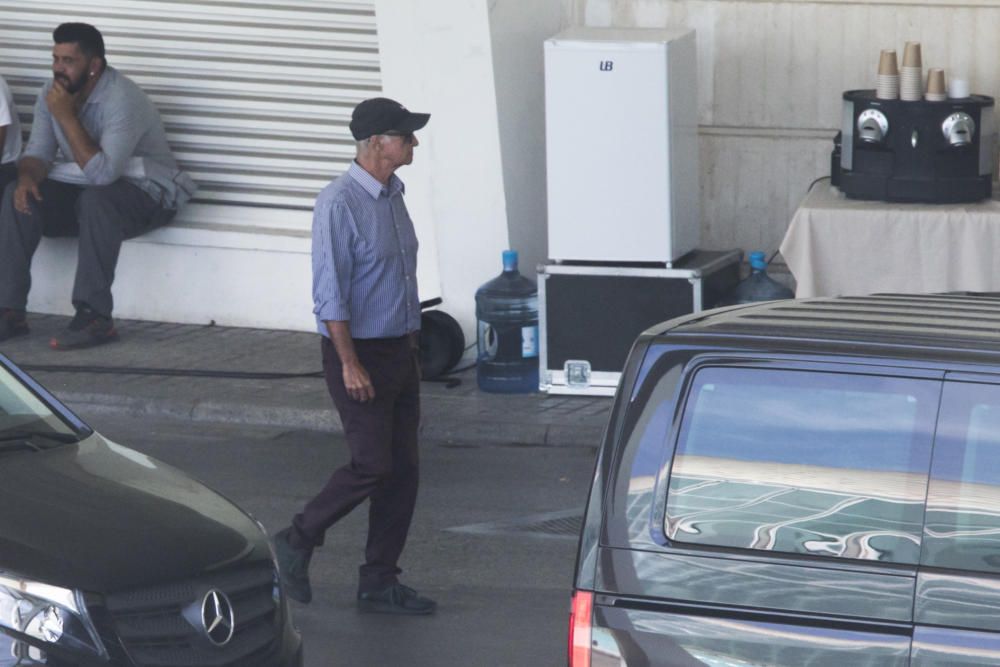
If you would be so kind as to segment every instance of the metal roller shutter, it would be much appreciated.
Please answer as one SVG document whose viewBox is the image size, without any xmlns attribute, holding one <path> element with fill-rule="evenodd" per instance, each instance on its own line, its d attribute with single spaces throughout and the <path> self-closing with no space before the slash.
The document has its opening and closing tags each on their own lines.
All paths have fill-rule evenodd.
<svg viewBox="0 0 1000 667">
<path fill-rule="evenodd" d="M 51 30 L 63 21 L 84 21 L 96 25 L 104 34 L 110 63 L 134 79 L 150 95 L 159 108 L 177 158 L 200 186 L 197 201 L 206 204 L 310 210 L 316 193 L 334 176 L 345 170 L 354 154 L 354 144 L 346 126 L 354 104 L 381 91 L 374 5 L 372 1 L 287 0 L 283 2 L 259 0 L 103 0 L 82 8 L 79 2 L 51 0 L 0 0 L 0 71 L 13 89 L 22 120 L 30 127 L 32 106 L 40 85 L 51 76 Z"/>
</svg>

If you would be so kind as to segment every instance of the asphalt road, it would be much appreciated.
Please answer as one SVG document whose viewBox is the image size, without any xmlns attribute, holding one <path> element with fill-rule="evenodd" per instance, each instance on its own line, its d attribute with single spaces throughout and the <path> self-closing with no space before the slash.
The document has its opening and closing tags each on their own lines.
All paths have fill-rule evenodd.
<svg viewBox="0 0 1000 667">
<path fill-rule="evenodd" d="M 567 614 L 576 541 L 565 533 L 572 523 L 563 516 L 583 508 L 595 452 L 585 448 L 550 448 L 479 446 L 474 443 L 422 443 L 422 486 L 410 538 L 403 560 L 403 581 L 439 601 L 439 612 L 432 617 L 404 618 L 359 614 L 354 605 L 357 567 L 361 562 L 367 523 L 366 504 L 329 531 L 325 545 L 313 558 L 314 601 L 309 605 L 293 603 L 295 618 L 306 642 L 306 667 L 459 666 L 560 666 L 565 664 Z M 87 421 L 109 438 L 181 468 L 240 504 L 264 523 L 272 533 L 285 526 L 295 511 L 322 486 L 329 472 L 346 460 L 344 443 L 332 434 L 232 425 L 210 425 L 104 416 Z M 554 512 L 548 533 L 530 529 Z"/>
</svg>

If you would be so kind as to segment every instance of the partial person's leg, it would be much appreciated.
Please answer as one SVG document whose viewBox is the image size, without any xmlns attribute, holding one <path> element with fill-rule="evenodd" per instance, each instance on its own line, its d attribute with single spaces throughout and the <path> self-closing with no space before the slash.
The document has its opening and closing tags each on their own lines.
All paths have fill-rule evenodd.
<svg viewBox="0 0 1000 667">
<path fill-rule="evenodd" d="M 78 309 L 85 305 L 101 316 L 111 318 L 113 303 L 111 289 L 122 242 L 140 235 L 165 222 L 174 213 L 163 209 L 143 190 L 123 179 L 109 185 L 85 188 L 77 203 L 77 213 L 80 229 L 79 257 L 72 299 Z"/>
<path fill-rule="evenodd" d="M 397 582 L 401 571 L 398 562 L 406 543 L 417 497 L 419 474 L 418 434 L 420 415 L 420 384 L 418 350 L 405 340 L 393 355 L 395 370 L 401 377 L 402 385 L 392 411 L 392 474 L 371 494 L 369 512 L 369 530 L 366 551 L 366 563 L 360 568 L 359 591 L 378 591 Z"/>
</svg>

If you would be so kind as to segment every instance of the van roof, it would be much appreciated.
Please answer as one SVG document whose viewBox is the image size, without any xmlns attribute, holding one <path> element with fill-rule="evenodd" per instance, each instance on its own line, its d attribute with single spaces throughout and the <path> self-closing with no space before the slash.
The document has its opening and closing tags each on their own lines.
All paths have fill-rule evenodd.
<svg viewBox="0 0 1000 667">
<path fill-rule="evenodd" d="M 706 334 L 756 338 L 813 340 L 985 351 L 1000 353 L 1000 294 L 962 293 L 939 294 L 885 294 L 773 301 L 707 311 L 673 321 L 651 333 L 664 334 Z"/>
</svg>

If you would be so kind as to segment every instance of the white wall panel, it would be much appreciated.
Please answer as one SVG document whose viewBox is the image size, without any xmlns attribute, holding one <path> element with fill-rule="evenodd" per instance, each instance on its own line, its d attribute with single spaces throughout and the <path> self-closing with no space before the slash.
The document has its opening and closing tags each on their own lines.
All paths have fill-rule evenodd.
<svg viewBox="0 0 1000 667">
<path fill-rule="evenodd" d="M 381 91 L 373 2 L 224 0 L 200 1 L 105 0 L 91 5 L 57 0 L 0 1 L 0 72 L 13 88 L 23 119 L 29 120 L 33 101 L 41 83 L 50 76 L 51 31 L 58 23 L 75 19 L 95 24 L 105 36 L 109 62 L 135 80 L 156 102 L 179 161 L 199 184 L 198 201 L 230 205 L 248 205 L 310 210 L 316 193 L 354 158 L 354 144 L 346 127 L 354 104 Z"/>
</svg>

